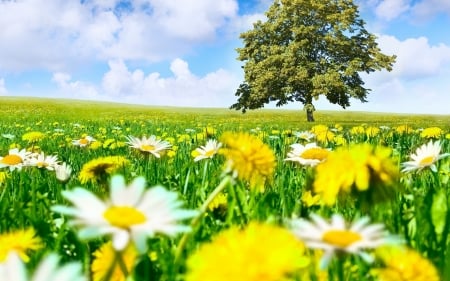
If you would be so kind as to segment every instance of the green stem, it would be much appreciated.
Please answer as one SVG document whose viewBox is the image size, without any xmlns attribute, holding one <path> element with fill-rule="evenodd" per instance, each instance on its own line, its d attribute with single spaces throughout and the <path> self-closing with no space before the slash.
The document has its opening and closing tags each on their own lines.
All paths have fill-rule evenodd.
<svg viewBox="0 0 450 281">
<path fill-rule="evenodd" d="M 115 252 L 114 258 L 104 277 L 103 276 L 102 281 L 109 281 L 113 275 L 115 268 L 116 264 L 118 264 L 124 276 L 124 280 L 125 279 L 127 278 L 129 273 L 122 257 L 122 252 L 120 251 L 116 251 L 115 249 L 114 253 Z"/>
<path fill-rule="evenodd" d="M 231 176 L 225 176 L 219 184 L 211 193 L 206 200 L 205 200 L 200 208 L 199 213 L 192 221 L 191 224 L 192 231 L 184 233 L 176 249 L 174 262 L 177 264 L 180 258 L 188 240 L 189 236 L 193 233 L 203 217 L 204 213 L 206 212 L 209 205 L 215 198 L 219 194 L 226 188 L 231 181 Z"/>
</svg>

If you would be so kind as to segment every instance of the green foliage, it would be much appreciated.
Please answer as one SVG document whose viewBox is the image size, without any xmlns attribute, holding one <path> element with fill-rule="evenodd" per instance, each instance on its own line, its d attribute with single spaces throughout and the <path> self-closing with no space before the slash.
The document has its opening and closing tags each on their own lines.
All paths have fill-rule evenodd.
<svg viewBox="0 0 450 281">
<path fill-rule="evenodd" d="M 364 27 L 364 21 L 360 19 L 357 6 L 350 0 L 276 0 L 266 13 L 267 20 L 255 22 L 253 29 L 241 34 L 244 44 L 244 48 L 238 48 L 238 59 L 244 63 L 245 80 L 236 91 L 239 100 L 230 107 L 242 111 L 259 108 L 272 101 L 276 101 L 277 107 L 295 101 L 305 104 L 310 104 L 321 95 L 325 95 L 329 102 L 345 107 L 350 106 L 350 98 L 355 98 L 365 102 L 369 89 L 363 87 L 364 83 L 360 76 L 361 71 L 368 73 L 378 70 L 386 69 L 390 71 L 395 60 L 395 56 L 388 56 L 381 53 L 376 42 L 376 37 L 368 32 Z"/>
</svg>

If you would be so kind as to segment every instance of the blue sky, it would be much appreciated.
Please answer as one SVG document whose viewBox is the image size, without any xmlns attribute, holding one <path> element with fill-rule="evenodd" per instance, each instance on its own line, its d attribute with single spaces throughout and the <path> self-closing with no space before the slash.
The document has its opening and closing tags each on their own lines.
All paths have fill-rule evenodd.
<svg viewBox="0 0 450 281">
<path fill-rule="evenodd" d="M 234 93 L 244 76 L 235 49 L 243 45 L 238 38 L 240 33 L 251 28 L 254 21 L 264 18 L 264 14 L 272 0 L 130 0 L 126 1 L 110 0 L 19 0 L 0 2 L 0 96 L 33 96 L 99 100 L 155 105 L 216 107 L 228 107 L 237 100 Z M 379 45 L 384 53 L 398 55 L 397 61 L 392 72 L 381 71 L 362 76 L 367 86 L 372 90 L 368 97 L 368 104 L 354 99 L 348 110 L 359 110 L 381 112 L 397 112 L 450 114 L 450 0 L 357 0 L 361 16 L 365 20 L 367 29 L 377 35 Z M 317 110 L 341 110 L 320 98 L 316 103 Z M 301 108 L 301 104 L 290 104 L 284 108 Z"/>
</svg>

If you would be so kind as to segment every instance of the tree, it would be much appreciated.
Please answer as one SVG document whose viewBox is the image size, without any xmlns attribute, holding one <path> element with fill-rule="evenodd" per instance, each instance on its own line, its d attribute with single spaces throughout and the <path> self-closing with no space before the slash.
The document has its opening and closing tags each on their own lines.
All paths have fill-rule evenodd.
<svg viewBox="0 0 450 281">
<path fill-rule="evenodd" d="M 255 22 L 253 29 L 239 35 L 245 46 L 237 49 L 238 59 L 243 62 L 244 80 L 236 91 L 237 102 L 230 107 L 244 112 L 248 109 L 257 109 L 274 100 L 278 107 L 293 101 L 301 102 L 305 109 L 313 108 L 313 101 L 324 95 L 330 103 L 337 104 L 345 108 L 350 105 L 350 98 L 355 98 L 366 103 L 366 96 L 370 90 L 363 87 L 364 83 L 360 76 L 363 71 L 367 73 L 384 69 L 391 71 L 396 57 L 382 54 L 376 42 L 376 37 L 364 28 L 365 23 L 359 16 L 358 7 L 350 0 L 275 0 L 266 13 L 267 20 Z M 312 111 L 307 111 L 311 115 L 309 119 L 313 120 Z"/>
</svg>

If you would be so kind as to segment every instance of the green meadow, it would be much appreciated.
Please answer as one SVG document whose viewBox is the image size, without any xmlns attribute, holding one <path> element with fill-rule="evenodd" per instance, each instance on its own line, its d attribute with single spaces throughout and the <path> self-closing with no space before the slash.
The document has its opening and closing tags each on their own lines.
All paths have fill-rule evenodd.
<svg viewBox="0 0 450 281">
<path fill-rule="evenodd" d="M 0 97 L 0 104 L 0 174 L 0 261 L 5 261 L 9 251 L 16 250 L 23 254 L 27 270 L 32 273 L 49 253 L 57 253 L 62 265 L 72 262 L 81 264 L 82 272 L 90 280 L 312 280 L 450 280 L 450 157 L 446 157 L 450 150 L 450 115 L 424 115 L 343 111 L 315 111 L 316 122 L 308 123 L 303 110 L 262 109 L 244 113 L 222 108 L 192 108 L 158 107 L 72 100 L 16 97 Z M 105 201 L 109 201 L 111 180 L 114 175 L 122 175 L 127 185 L 140 176 L 145 178 L 146 191 L 158 185 L 177 195 L 182 208 L 198 211 L 197 215 L 179 221 L 191 230 L 170 235 L 161 230 L 147 236 L 145 252 L 136 252 L 131 241 L 125 251 L 110 247 L 110 234 L 87 238 L 80 237 L 80 225 L 73 225 L 71 216 L 57 211 L 54 206 L 71 206 L 73 202 L 63 194 L 79 186 Z M 383 226 L 383 231 L 367 237 L 357 230 L 325 228 L 323 235 L 313 239 L 334 245 L 334 254 L 322 268 L 324 254 L 300 234 L 295 237 L 300 245 L 297 253 L 279 244 L 277 231 L 292 231 L 291 220 L 299 219 L 308 220 L 316 214 L 328 222 L 336 214 L 342 215 L 348 226 L 364 217 Z M 33 155 L 52 155 L 57 157 L 56 164 L 67 163 L 72 169 L 66 179 L 60 179 L 50 165 L 38 161 L 33 165 L 5 161 L 12 150 Z M 148 152 L 150 144 L 142 144 L 141 149 L 130 147 L 130 136 L 137 138 L 154 136 L 170 146 L 161 150 L 158 157 Z M 222 147 L 201 160 L 194 161 L 200 147 L 209 140 L 222 142 Z M 285 159 L 294 152 L 292 144 L 301 144 L 302 154 L 297 157 L 320 162 L 312 165 Z M 244 231 L 261 225 L 273 227 L 273 240 Z M 411 171 L 402 171 L 413 153 L 419 157 Z M 353 252 L 346 247 L 358 240 L 367 242 Z M 420 154 L 417 149 L 430 143 L 436 144 L 440 151 L 424 149 Z M 32 238 L 14 234 L 32 229 Z M 341 238 L 324 239 L 326 230 Z M 308 155 L 306 147 L 309 143 L 316 143 Z M 379 240 L 387 232 L 394 239 Z M 309 139 L 303 136 L 305 132 L 315 134 Z M 326 189 L 336 189 L 334 196 Z"/>
</svg>

